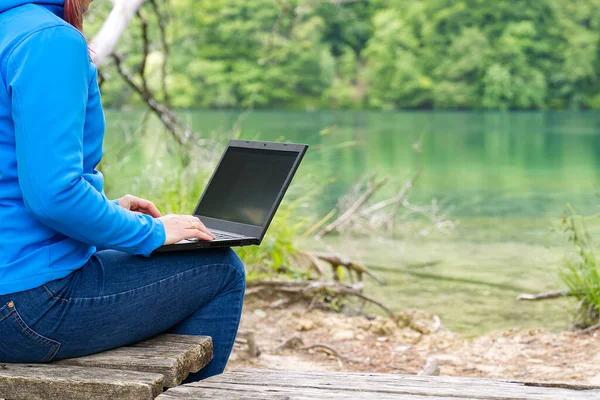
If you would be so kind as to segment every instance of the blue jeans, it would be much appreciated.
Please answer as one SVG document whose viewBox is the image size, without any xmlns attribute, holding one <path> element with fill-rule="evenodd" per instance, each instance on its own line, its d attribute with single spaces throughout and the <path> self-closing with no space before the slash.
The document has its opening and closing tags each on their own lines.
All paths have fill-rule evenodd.
<svg viewBox="0 0 600 400">
<path fill-rule="evenodd" d="M 0 295 L 0 362 L 43 362 L 86 355 L 134 343 L 164 332 L 180 334 L 212 336 L 214 345 L 214 359 L 199 373 L 191 375 L 187 381 L 199 380 L 223 372 L 231 352 L 239 325 L 245 289 L 245 274 L 243 264 L 231 249 L 216 249 L 206 251 L 159 254 L 148 257 L 134 256 L 111 250 L 100 251 L 93 255 L 86 265 L 63 279 L 52 281 L 38 288 L 9 295 Z"/>
</svg>

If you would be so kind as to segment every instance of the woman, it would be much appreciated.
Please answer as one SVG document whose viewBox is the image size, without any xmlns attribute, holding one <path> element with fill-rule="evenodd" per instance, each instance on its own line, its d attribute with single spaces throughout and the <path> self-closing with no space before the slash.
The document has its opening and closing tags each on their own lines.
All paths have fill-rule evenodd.
<svg viewBox="0 0 600 400">
<path fill-rule="evenodd" d="M 230 354 L 238 328 L 245 286 L 244 266 L 231 250 L 221 250 L 149 256 L 158 247 L 192 237 L 208 240 L 213 236 L 196 217 L 175 215 L 162 216 L 151 202 L 128 195 L 111 202 L 103 194 L 103 177 L 95 168 L 101 160 L 104 120 L 95 68 L 90 62 L 86 40 L 81 32 L 82 16 L 92 0 L 3 0 L 0 4 L 0 339 L 0 362 L 43 362 L 86 355 L 133 343 L 163 332 L 212 336 L 214 344 L 214 359 L 204 370 L 188 379 L 197 380 L 223 372 Z"/>
</svg>

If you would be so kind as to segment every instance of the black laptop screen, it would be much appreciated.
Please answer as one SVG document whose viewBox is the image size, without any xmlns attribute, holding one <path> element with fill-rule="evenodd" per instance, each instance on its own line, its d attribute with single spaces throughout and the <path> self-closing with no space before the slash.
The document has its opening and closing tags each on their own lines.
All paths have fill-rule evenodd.
<svg viewBox="0 0 600 400">
<path fill-rule="evenodd" d="M 230 147 L 224 156 L 197 208 L 195 214 L 208 217 L 257 226 L 264 226 L 269 216 L 269 212 L 276 203 L 278 195 L 282 189 L 298 155 L 297 152 Z"/>
</svg>

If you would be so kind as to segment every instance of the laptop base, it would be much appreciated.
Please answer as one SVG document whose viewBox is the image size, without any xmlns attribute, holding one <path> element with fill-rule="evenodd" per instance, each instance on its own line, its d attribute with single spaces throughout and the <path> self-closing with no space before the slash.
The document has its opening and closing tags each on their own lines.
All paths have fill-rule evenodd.
<svg viewBox="0 0 600 400">
<path fill-rule="evenodd" d="M 217 240 L 213 241 L 201 241 L 187 243 L 167 245 L 161 247 L 154 251 L 156 253 L 165 252 L 186 251 L 213 248 L 223 248 L 247 246 L 260 244 L 259 238 L 242 238 L 240 239 Z"/>
</svg>

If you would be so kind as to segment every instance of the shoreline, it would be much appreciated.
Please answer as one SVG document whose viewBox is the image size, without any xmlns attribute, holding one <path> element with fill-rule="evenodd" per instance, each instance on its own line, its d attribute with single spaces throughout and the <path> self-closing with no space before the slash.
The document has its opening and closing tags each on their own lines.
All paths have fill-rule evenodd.
<svg viewBox="0 0 600 400">
<path fill-rule="evenodd" d="M 572 332 L 552 332 L 541 329 L 500 331 L 468 339 L 444 327 L 443 322 L 421 310 L 407 310 L 399 314 L 401 322 L 397 325 L 388 318 L 380 317 L 348 316 L 317 310 L 307 311 L 306 307 L 299 304 L 282 309 L 270 309 L 267 303 L 259 301 L 246 301 L 240 331 L 253 333 L 261 354 L 257 357 L 250 357 L 247 345 L 236 344 L 227 370 L 247 367 L 298 370 L 313 370 L 418 374 L 430 363 L 438 364 L 439 375 L 519 380 L 524 381 L 547 381 L 596 385 L 600 385 L 600 329 L 587 334 Z"/>
</svg>

